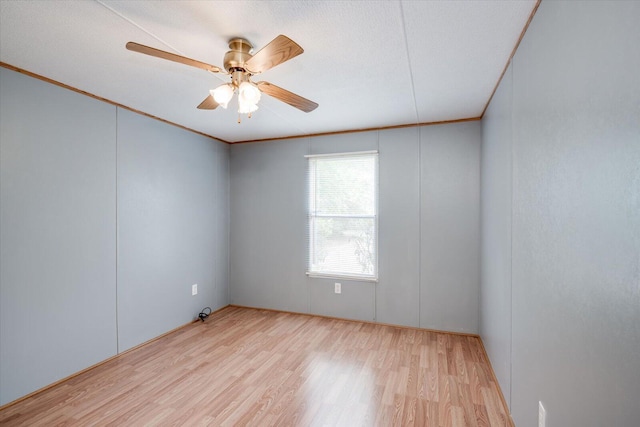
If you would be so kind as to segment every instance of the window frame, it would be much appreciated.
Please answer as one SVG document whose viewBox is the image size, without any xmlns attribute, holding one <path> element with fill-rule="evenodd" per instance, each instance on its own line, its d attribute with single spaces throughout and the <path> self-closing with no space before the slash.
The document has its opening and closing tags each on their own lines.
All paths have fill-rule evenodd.
<svg viewBox="0 0 640 427">
<path fill-rule="evenodd" d="M 313 278 L 327 278 L 369 282 L 378 282 L 379 272 L 378 257 L 379 247 L 379 154 L 377 150 L 366 151 L 320 154 L 303 156 L 307 159 L 307 239 L 308 246 L 307 251 L 307 267 L 306 276 Z M 316 179 L 313 171 L 312 160 L 321 158 L 358 157 L 360 156 L 367 156 L 373 158 L 374 162 L 374 207 L 375 211 L 373 215 L 367 215 L 357 214 L 351 215 L 345 214 L 341 215 L 335 214 L 319 214 L 313 210 L 315 192 L 311 185 Z M 315 218 L 372 218 L 374 221 L 373 227 L 374 233 L 374 250 L 375 254 L 373 262 L 373 275 L 363 274 L 317 271 L 312 269 L 312 264 L 315 248 L 314 239 L 315 235 L 313 226 L 316 224 Z"/>
</svg>

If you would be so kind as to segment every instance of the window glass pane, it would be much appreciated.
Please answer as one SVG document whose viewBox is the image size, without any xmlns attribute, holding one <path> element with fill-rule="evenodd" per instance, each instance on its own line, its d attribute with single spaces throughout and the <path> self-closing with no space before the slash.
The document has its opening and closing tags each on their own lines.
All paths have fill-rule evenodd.
<svg viewBox="0 0 640 427">
<path fill-rule="evenodd" d="M 317 214 L 350 215 L 373 215 L 375 211 L 375 173 L 375 159 L 371 156 L 360 156 L 358 157 L 339 157 L 327 159 L 317 160 L 316 169 L 316 210 Z"/>
<path fill-rule="evenodd" d="M 315 243 L 314 259 L 312 261 L 312 271 L 319 271 L 329 273 L 364 275 L 370 276 L 374 274 L 374 263 L 376 258 L 375 249 L 375 218 L 367 218 L 320 217 L 315 218 L 313 242 Z"/>
</svg>

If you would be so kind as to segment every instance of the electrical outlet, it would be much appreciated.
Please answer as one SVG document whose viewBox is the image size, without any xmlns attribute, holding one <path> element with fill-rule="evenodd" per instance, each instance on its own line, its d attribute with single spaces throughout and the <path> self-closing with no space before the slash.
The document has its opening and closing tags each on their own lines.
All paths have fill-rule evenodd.
<svg viewBox="0 0 640 427">
<path fill-rule="evenodd" d="M 538 422 L 538 427 L 545 427 L 546 421 L 546 411 L 541 401 L 539 401 L 539 405 Z"/>
<path fill-rule="evenodd" d="M 199 286 L 197 284 L 193 284 L 192 287 L 192 296 L 195 295 L 197 295 L 198 291 L 197 287 Z"/>
<path fill-rule="evenodd" d="M 336 294 L 340 294 L 341 292 L 341 283 L 335 283 L 334 286 L 334 291 Z"/>
</svg>

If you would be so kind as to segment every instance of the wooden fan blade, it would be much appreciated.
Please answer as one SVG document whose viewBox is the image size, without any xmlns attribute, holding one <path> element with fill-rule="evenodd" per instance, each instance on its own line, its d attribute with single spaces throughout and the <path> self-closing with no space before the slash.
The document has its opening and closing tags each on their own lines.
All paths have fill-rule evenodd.
<svg viewBox="0 0 640 427">
<path fill-rule="evenodd" d="M 295 57 L 305 51 L 296 43 L 284 35 L 279 35 L 249 59 L 245 62 L 245 66 L 252 74 L 261 73 L 271 68 Z"/>
<path fill-rule="evenodd" d="M 265 81 L 255 83 L 261 91 L 275 98 L 307 113 L 312 111 L 318 107 L 318 104 L 270 83 Z"/>
<path fill-rule="evenodd" d="M 225 72 L 224 70 L 216 66 L 182 56 L 143 45 L 133 42 L 129 42 L 125 45 L 127 49 L 136 52 L 168 60 L 203 69 L 214 73 Z"/>
<path fill-rule="evenodd" d="M 213 96 L 210 95 L 202 101 L 197 107 L 199 109 L 212 110 L 217 108 L 219 104 L 214 100 Z"/>
</svg>

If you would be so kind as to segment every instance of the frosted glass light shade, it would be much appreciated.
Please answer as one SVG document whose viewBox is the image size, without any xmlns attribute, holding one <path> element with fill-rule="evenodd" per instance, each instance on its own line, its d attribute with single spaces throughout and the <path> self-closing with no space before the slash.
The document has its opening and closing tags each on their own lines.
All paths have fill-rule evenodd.
<svg viewBox="0 0 640 427">
<path fill-rule="evenodd" d="M 238 113 L 243 114 L 249 114 L 257 110 L 258 108 L 257 104 L 252 104 L 245 101 L 243 101 L 242 97 L 239 97 L 238 100 L 239 107 L 238 109 Z"/>
<path fill-rule="evenodd" d="M 257 86 L 249 82 L 242 82 L 239 87 L 239 91 L 238 95 L 240 100 L 245 103 L 256 105 L 259 101 L 261 97 L 261 93 L 257 87 Z"/>
<path fill-rule="evenodd" d="M 234 90 L 232 84 L 224 84 L 219 86 L 215 89 L 211 90 L 210 92 L 216 102 L 221 106 L 226 109 L 229 103 L 233 96 Z"/>
</svg>

